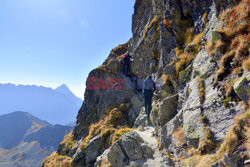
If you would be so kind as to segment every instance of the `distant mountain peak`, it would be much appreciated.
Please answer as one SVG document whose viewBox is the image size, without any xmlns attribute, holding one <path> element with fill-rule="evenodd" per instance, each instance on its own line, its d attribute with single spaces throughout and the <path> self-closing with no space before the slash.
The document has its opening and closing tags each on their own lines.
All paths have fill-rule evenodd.
<svg viewBox="0 0 250 167">
<path fill-rule="evenodd" d="M 54 90 L 60 89 L 64 89 L 67 90 L 65 89 L 69 90 L 68 86 L 65 84 L 63 84 L 61 85 Z"/>
<path fill-rule="evenodd" d="M 65 84 L 60 85 L 58 88 L 54 89 L 42 86 L 28 85 L 1 84 L 0 85 L 0 115 L 8 113 L 15 111 L 26 111 L 42 119 L 50 122 L 53 124 L 58 123 L 62 124 L 66 124 L 70 122 L 73 122 L 82 103 L 82 100 L 75 96 Z M 28 113 L 23 115 L 29 116 Z"/>
<path fill-rule="evenodd" d="M 54 89 L 56 91 L 60 93 L 68 95 L 69 94 L 74 95 L 75 96 L 66 84 L 63 84 L 58 87 Z"/>
<path fill-rule="evenodd" d="M 61 85 L 55 89 L 54 90 L 62 94 L 63 94 L 72 100 L 74 100 L 72 101 L 76 103 L 80 103 L 83 101 L 75 95 L 68 87 L 66 84 L 63 84 Z"/>
</svg>

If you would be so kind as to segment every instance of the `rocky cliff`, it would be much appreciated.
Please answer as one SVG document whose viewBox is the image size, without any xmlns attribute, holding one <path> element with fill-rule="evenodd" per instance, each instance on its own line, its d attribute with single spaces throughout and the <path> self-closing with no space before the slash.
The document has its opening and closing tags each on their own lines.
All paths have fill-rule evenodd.
<svg viewBox="0 0 250 167">
<path fill-rule="evenodd" d="M 249 41 L 249 0 L 155 0 L 135 0 L 132 28 L 133 36 L 128 42 L 113 49 L 103 65 L 90 72 L 85 93 L 85 99 L 77 117 L 77 123 L 72 133 L 66 136 L 56 152 L 44 160 L 43 166 L 94 166 L 98 167 L 105 166 L 121 167 L 154 166 L 243 166 L 249 163 L 249 120 L 250 115 L 248 107 L 249 103 L 249 82 L 250 78 Z M 143 79 L 148 75 L 152 75 L 157 84 L 157 90 L 153 99 L 153 107 L 149 122 L 147 121 L 144 109 L 141 89 Z M 121 74 L 121 58 L 127 51 L 133 56 L 129 78 Z"/>
</svg>

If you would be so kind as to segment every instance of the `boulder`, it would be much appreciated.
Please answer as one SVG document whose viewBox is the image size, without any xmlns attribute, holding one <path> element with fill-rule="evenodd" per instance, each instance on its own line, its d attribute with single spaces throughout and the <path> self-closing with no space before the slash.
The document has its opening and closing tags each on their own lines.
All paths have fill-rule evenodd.
<svg viewBox="0 0 250 167">
<path fill-rule="evenodd" d="M 211 166 L 213 167 L 225 167 L 225 166 L 221 160 L 218 161 Z"/>
<path fill-rule="evenodd" d="M 177 107 L 178 99 L 178 95 L 173 95 L 175 96 L 168 97 L 164 99 L 160 105 L 160 108 L 158 116 L 156 120 L 156 121 L 159 126 L 163 126 L 173 118 L 174 118 L 174 117 L 177 113 Z"/>
<path fill-rule="evenodd" d="M 238 96 L 248 105 L 250 90 L 250 83 L 249 85 L 250 77 L 250 72 L 248 72 L 244 74 L 243 75 L 234 85 L 234 89 Z"/>
<path fill-rule="evenodd" d="M 139 160 L 143 158 L 143 151 L 140 145 L 138 144 L 143 142 L 143 140 L 137 133 L 133 131 L 128 135 L 124 135 L 121 141 L 120 140 L 120 145 L 123 149 L 125 153 L 129 158 L 129 159 L 133 161 L 134 160 Z"/>
<path fill-rule="evenodd" d="M 212 43 L 214 43 L 214 45 L 217 41 L 222 40 L 222 37 L 220 33 L 216 31 L 212 31 Z"/>
<path fill-rule="evenodd" d="M 161 145 L 162 145 L 163 149 L 167 149 L 166 150 L 169 148 L 170 144 L 174 143 L 173 138 L 172 136 L 174 132 L 178 127 L 182 125 L 183 119 L 183 111 L 180 111 L 175 117 L 161 128 L 159 129 L 159 133 L 158 133 Z"/>
<path fill-rule="evenodd" d="M 107 150 L 100 156 L 97 159 L 95 166 L 96 167 L 101 164 L 109 164 L 113 166 L 122 167 L 128 166 L 128 165 L 132 166 L 136 166 L 137 163 L 133 162 L 134 161 L 142 160 L 144 157 L 143 155 L 144 153 L 142 148 L 146 148 L 140 145 L 144 142 L 137 132 L 133 131 L 132 132 L 122 136 L 122 138 L 118 140 Z M 147 151 L 150 152 L 150 151 L 147 147 Z"/>
<path fill-rule="evenodd" d="M 193 78 L 197 76 L 194 74 L 199 74 L 202 78 L 206 79 L 207 78 L 212 74 L 213 74 L 216 69 L 216 65 L 215 62 L 211 62 L 212 58 L 209 54 L 205 49 L 202 49 L 198 54 L 194 60 L 193 63 Z"/>
<path fill-rule="evenodd" d="M 146 111 L 145 113 L 145 109 L 144 106 L 141 110 L 141 111 L 139 115 L 136 119 L 134 123 L 134 128 L 138 128 L 140 126 L 147 126 L 148 125 L 147 116 Z"/>
<path fill-rule="evenodd" d="M 128 167 L 139 167 L 139 164 L 137 162 L 133 161 L 131 161 Z"/>
<path fill-rule="evenodd" d="M 99 152 L 101 145 L 101 137 L 102 136 L 98 135 L 97 136 L 90 140 L 89 144 L 86 147 L 84 151 L 85 159 L 86 164 L 88 164 L 95 161 L 99 154 Z"/>
<path fill-rule="evenodd" d="M 201 108 L 196 106 L 200 106 L 199 92 L 198 85 L 198 78 L 194 78 L 196 79 L 192 79 L 187 86 L 190 91 L 189 95 L 182 107 L 183 111 L 183 127 L 184 133 L 188 140 L 188 143 L 193 146 L 198 146 L 199 138 L 203 136 L 203 125 L 201 121 Z"/>
<path fill-rule="evenodd" d="M 144 104 L 142 98 L 141 98 L 136 95 L 134 95 L 131 99 L 132 108 L 135 112 L 137 117 L 139 115 L 142 108 Z"/>
<path fill-rule="evenodd" d="M 179 84 L 182 85 L 187 82 L 190 78 L 192 70 L 193 69 L 192 64 L 190 65 L 184 70 L 179 73 L 178 80 Z"/>
<path fill-rule="evenodd" d="M 109 161 L 112 165 L 113 166 L 125 166 L 125 164 L 128 164 L 129 159 L 127 157 L 124 153 L 118 142 L 114 143 L 116 144 L 113 144 L 107 154 L 107 156 Z"/>
</svg>

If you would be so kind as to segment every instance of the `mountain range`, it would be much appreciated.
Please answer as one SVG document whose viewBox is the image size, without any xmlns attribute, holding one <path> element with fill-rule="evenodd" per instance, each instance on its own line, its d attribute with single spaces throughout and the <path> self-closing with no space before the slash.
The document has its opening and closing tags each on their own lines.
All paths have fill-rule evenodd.
<svg viewBox="0 0 250 167">
<path fill-rule="evenodd" d="M 46 121 L 41 120 L 26 112 L 18 111 L 14 112 L 0 116 L 0 167 L 4 166 L 13 167 L 11 166 L 20 167 L 29 167 L 40 166 L 43 159 L 56 149 L 62 140 L 65 134 L 69 133 L 73 127 L 69 126 L 58 125 L 52 125 Z"/>
<path fill-rule="evenodd" d="M 55 89 L 53 89 L 41 86 L 29 85 L 0 84 L 0 115 L 9 113 L 15 111 L 26 111 L 37 117 L 47 121 L 53 124 L 68 124 L 74 121 L 78 111 L 82 103 L 82 100 L 74 95 L 65 84 L 62 85 Z"/>
</svg>

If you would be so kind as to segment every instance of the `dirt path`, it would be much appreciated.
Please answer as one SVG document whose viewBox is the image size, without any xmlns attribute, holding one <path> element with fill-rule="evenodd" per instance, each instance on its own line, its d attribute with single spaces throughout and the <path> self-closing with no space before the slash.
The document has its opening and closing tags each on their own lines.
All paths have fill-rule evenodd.
<svg viewBox="0 0 250 167">
<path fill-rule="evenodd" d="M 143 167 L 165 167 L 164 163 L 164 159 L 160 151 L 159 151 L 156 137 L 153 136 L 154 130 L 154 128 L 152 127 L 145 127 L 144 131 L 136 131 L 149 147 L 153 150 L 154 154 L 153 155 L 153 159 L 147 159 L 147 160 L 143 165 Z"/>
</svg>

